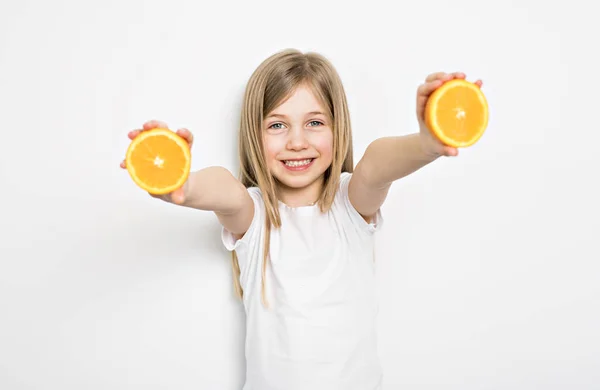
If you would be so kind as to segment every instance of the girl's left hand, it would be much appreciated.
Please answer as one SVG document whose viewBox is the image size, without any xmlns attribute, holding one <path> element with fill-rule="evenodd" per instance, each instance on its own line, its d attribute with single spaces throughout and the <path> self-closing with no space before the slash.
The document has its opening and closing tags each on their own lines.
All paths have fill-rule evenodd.
<svg viewBox="0 0 600 390">
<path fill-rule="evenodd" d="M 426 104 L 429 97 L 434 91 L 447 81 L 454 79 L 465 79 L 466 75 L 461 72 L 450 73 L 439 72 L 428 75 L 424 83 L 420 85 L 417 91 L 417 101 L 416 108 L 420 131 L 421 139 L 423 150 L 427 155 L 435 157 L 444 156 L 458 156 L 458 149 L 443 144 L 426 126 L 424 117 Z M 481 88 L 482 84 L 482 80 L 477 80 L 474 84 Z"/>
</svg>

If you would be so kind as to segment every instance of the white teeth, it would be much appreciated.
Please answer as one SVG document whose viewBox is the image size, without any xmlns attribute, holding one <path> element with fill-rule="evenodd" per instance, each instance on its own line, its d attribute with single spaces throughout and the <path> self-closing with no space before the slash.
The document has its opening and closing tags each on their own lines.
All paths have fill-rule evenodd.
<svg viewBox="0 0 600 390">
<path fill-rule="evenodd" d="M 295 167 L 297 167 L 307 165 L 313 160 L 311 159 L 304 159 L 306 160 L 302 160 L 286 161 L 284 162 L 286 166 Z"/>
</svg>

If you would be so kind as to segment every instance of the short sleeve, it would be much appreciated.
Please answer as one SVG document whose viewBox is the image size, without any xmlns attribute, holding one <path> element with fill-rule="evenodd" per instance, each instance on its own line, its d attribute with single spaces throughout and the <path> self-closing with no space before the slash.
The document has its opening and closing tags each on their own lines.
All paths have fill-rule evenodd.
<svg viewBox="0 0 600 390">
<path fill-rule="evenodd" d="M 245 234 L 238 240 L 234 235 L 224 227 L 222 227 L 221 235 L 222 243 L 228 251 L 238 250 L 240 246 L 244 245 L 247 246 L 250 241 L 258 234 L 260 230 L 261 222 L 264 218 L 264 206 L 260 192 L 258 188 L 252 187 L 247 189 L 247 190 L 253 201 L 254 205 L 254 211 L 253 218 L 249 227 Z"/>
<path fill-rule="evenodd" d="M 369 223 L 360 214 L 350 202 L 348 189 L 352 173 L 347 172 L 343 172 L 340 177 L 339 191 L 337 196 L 339 202 L 346 212 L 354 226 L 356 226 L 360 229 L 368 233 L 374 233 L 379 230 L 380 230 L 383 223 L 383 217 L 380 209 L 379 208 Z"/>
</svg>

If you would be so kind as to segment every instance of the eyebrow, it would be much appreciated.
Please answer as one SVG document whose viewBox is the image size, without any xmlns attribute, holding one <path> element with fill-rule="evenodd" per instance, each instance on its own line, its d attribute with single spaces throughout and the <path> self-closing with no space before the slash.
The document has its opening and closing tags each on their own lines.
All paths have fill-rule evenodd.
<svg viewBox="0 0 600 390">
<path fill-rule="evenodd" d="M 319 111 L 313 111 L 306 114 L 310 116 L 315 115 L 320 115 L 325 116 L 325 114 Z M 281 114 L 274 113 L 272 114 L 271 114 L 267 117 L 273 117 L 286 118 L 286 116 Z"/>
</svg>

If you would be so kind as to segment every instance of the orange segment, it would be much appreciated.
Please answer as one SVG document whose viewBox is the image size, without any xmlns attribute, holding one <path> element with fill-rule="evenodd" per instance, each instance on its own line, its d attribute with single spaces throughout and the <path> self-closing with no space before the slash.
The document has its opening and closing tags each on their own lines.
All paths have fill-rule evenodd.
<svg viewBox="0 0 600 390">
<path fill-rule="evenodd" d="M 160 195 L 169 193 L 183 186 L 189 175 L 191 163 L 191 154 L 187 141 L 169 129 L 153 129 L 143 132 L 134 138 L 128 148 L 126 155 L 126 167 L 132 179 L 138 186 L 152 194 Z"/>
<path fill-rule="evenodd" d="M 487 127 L 489 114 L 487 100 L 478 86 L 463 79 L 454 79 L 443 84 L 430 95 L 425 110 L 425 122 L 434 135 L 438 137 L 442 143 L 454 147 L 467 147 L 472 145 L 480 139 Z"/>
</svg>

